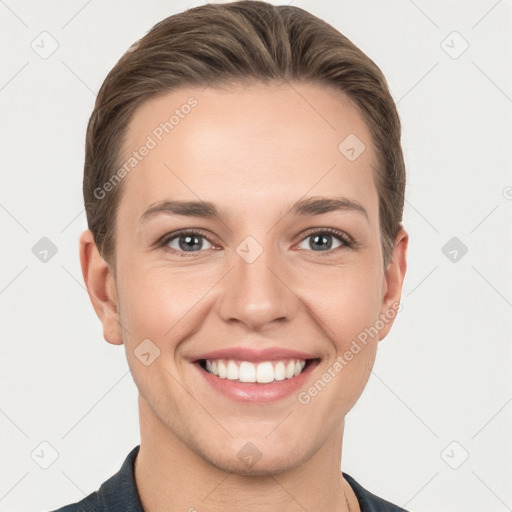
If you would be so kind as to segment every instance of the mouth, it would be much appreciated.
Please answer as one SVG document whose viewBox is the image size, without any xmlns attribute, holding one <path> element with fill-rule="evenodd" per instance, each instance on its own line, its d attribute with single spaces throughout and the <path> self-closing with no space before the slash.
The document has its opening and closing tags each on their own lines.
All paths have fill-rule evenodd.
<svg viewBox="0 0 512 512">
<path fill-rule="evenodd" d="M 289 356 L 273 357 L 252 357 L 248 354 L 247 358 L 242 358 L 210 356 L 195 360 L 193 365 L 213 390 L 235 400 L 245 402 L 267 402 L 282 399 L 297 392 L 305 386 L 313 370 L 321 361 L 320 357 Z"/>
</svg>

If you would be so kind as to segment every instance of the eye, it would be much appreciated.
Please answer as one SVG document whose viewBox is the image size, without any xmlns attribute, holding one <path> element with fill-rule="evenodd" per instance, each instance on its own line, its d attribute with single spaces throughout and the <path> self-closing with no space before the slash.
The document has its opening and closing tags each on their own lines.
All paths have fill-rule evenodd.
<svg viewBox="0 0 512 512">
<path fill-rule="evenodd" d="M 157 245 L 172 253 L 182 256 L 194 256 L 198 253 L 210 249 L 216 249 L 205 234 L 198 230 L 185 230 L 162 236 L 161 241 L 157 241 Z M 323 228 L 310 231 L 298 246 L 303 249 L 310 250 L 314 252 L 332 252 L 338 249 L 349 248 L 353 246 L 352 238 L 344 232 L 331 228 Z M 306 243 L 306 247 L 299 245 Z M 335 240 L 333 248 L 333 239 Z"/>
<path fill-rule="evenodd" d="M 185 256 L 189 253 L 200 252 L 203 250 L 212 249 L 214 246 L 205 236 L 198 231 L 188 230 L 190 231 L 182 231 L 163 238 L 161 242 L 162 247 L 169 249 L 171 252 L 179 254 L 181 256 Z"/>
<path fill-rule="evenodd" d="M 305 244 L 308 246 L 302 248 L 316 252 L 324 252 L 352 246 L 351 238 L 345 233 L 332 228 L 323 228 L 311 232 L 302 240 L 301 244 Z M 333 239 L 338 240 L 338 244 L 333 248 Z"/>
</svg>

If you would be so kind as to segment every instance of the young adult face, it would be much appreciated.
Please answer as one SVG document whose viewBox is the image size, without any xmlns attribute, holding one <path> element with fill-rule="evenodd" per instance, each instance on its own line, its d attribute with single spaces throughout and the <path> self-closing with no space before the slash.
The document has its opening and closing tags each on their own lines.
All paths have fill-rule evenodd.
<svg viewBox="0 0 512 512">
<path fill-rule="evenodd" d="M 393 315 L 378 323 L 399 302 L 405 267 L 407 236 L 403 229 L 397 237 L 392 260 L 385 272 L 379 229 L 379 201 L 373 173 L 377 163 L 368 128 L 356 107 L 339 92 L 315 84 L 271 85 L 255 84 L 226 90 L 190 88 L 169 92 L 140 106 L 127 130 L 125 159 L 151 139 L 155 144 L 124 179 L 124 188 L 117 215 L 115 279 L 98 253 L 87 230 L 81 240 L 83 273 L 108 342 L 125 345 L 128 362 L 140 394 L 139 405 L 147 429 L 163 444 L 178 443 L 216 467 L 245 474 L 273 473 L 296 467 L 323 450 L 340 446 L 345 416 L 363 391 L 372 368 L 379 340 L 390 330 Z M 211 375 L 200 364 L 203 359 L 226 360 L 272 363 L 309 360 L 300 376 L 268 383 L 247 383 Z M 222 217 L 146 212 L 166 201 L 201 201 L 213 203 Z M 321 213 L 289 211 L 296 202 L 311 199 L 343 199 L 347 207 Z M 360 333 L 377 324 L 379 335 L 370 336 L 349 362 L 344 356 Z M 178 109 L 181 115 L 169 133 L 156 129 Z M 341 143 L 352 133 L 366 146 L 356 145 L 354 153 Z M 328 372 L 332 377 L 318 393 L 307 391 Z M 243 379 L 250 379 L 251 366 L 244 363 Z M 198 102 L 193 108 L 182 108 L 192 97 Z M 335 363 L 339 355 L 346 363 L 341 371 Z M 269 364 L 259 369 L 264 380 Z M 178 231 L 186 229 L 194 232 L 180 237 Z M 281 364 L 276 375 L 283 378 Z"/>
</svg>

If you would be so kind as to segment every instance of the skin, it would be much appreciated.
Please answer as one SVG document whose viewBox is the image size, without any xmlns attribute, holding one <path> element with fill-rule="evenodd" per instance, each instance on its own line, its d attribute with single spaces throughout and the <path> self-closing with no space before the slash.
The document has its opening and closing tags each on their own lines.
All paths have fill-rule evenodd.
<svg viewBox="0 0 512 512">
<path fill-rule="evenodd" d="M 358 334 L 399 303 L 406 267 L 407 232 L 402 228 L 397 235 L 388 269 L 383 269 L 378 210 L 378 195 L 373 178 L 376 161 L 368 128 L 355 105 L 340 92 L 312 84 L 254 85 L 223 90 L 186 88 L 167 93 L 140 106 L 129 126 L 125 145 L 126 155 L 140 147 L 155 127 L 193 96 L 199 103 L 126 177 L 117 219 L 115 262 L 110 266 L 100 255 L 89 230 L 79 239 L 83 277 L 108 343 L 125 345 L 127 359 L 139 393 L 141 444 L 135 470 L 137 486 L 145 511 L 183 510 L 236 511 L 359 510 L 356 497 L 340 472 L 344 419 L 364 389 L 372 369 L 379 341 L 386 336 L 393 322 L 389 320 L 367 344 L 306 406 L 298 402 L 296 393 L 272 403 L 239 403 L 218 393 L 200 378 L 190 360 L 202 352 L 233 346 L 290 348 L 316 354 L 321 360 L 302 389 L 307 390 L 347 350 Z M 226 214 L 223 220 L 161 214 L 141 224 L 140 218 L 151 205 L 166 199 L 211 201 Z M 364 207 L 368 217 L 356 211 L 338 211 L 312 216 L 284 215 L 292 203 L 304 197 L 348 197 Z M 169 252 L 169 247 L 180 250 L 179 237 L 167 242 L 167 248 L 152 245 L 160 236 L 185 228 L 203 229 L 202 248 L 180 255 Z M 349 248 L 333 234 L 331 250 L 321 251 L 307 232 L 311 228 L 335 228 L 351 236 L 357 244 Z M 367 146 L 357 160 L 349 161 L 337 147 L 352 132 Z M 147 367 L 138 360 L 133 351 L 147 338 L 160 349 L 160 356 Z M 248 264 L 235 249 L 250 235 L 264 250 L 254 262 Z M 252 467 L 237 457 L 238 451 L 249 441 L 263 454 Z"/>
</svg>

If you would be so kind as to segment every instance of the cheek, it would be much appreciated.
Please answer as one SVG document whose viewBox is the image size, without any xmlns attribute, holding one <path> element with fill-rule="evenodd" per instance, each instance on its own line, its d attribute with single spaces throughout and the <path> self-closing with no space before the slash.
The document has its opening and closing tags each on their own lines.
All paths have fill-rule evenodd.
<svg viewBox="0 0 512 512">
<path fill-rule="evenodd" d="M 196 309 L 201 309 L 205 296 L 214 286 L 217 280 L 210 269 L 195 267 L 176 269 L 169 269 L 162 265 L 151 267 L 134 260 L 123 268 L 124 279 L 119 283 L 119 292 L 121 296 L 121 319 L 129 332 L 128 337 L 147 338 L 154 340 L 156 344 L 165 342 L 167 348 L 170 341 L 180 339 L 181 334 L 185 335 L 185 328 L 193 316 Z"/>
<path fill-rule="evenodd" d="M 372 267 L 368 265 L 362 265 L 357 268 L 339 267 L 335 269 L 329 269 L 325 272 L 317 274 L 313 281 L 310 277 L 301 287 L 301 296 L 307 304 L 310 313 L 314 315 L 325 333 L 334 343 L 338 352 L 344 351 L 354 338 L 377 320 L 381 305 L 381 284 L 378 273 L 373 271 Z"/>
<path fill-rule="evenodd" d="M 322 276 L 317 276 L 314 287 L 311 282 L 303 288 L 303 296 L 310 312 L 330 342 L 330 355 L 321 368 L 320 377 L 323 381 L 314 385 L 315 389 L 302 390 L 307 394 L 306 399 L 316 400 L 317 393 L 322 395 L 315 404 L 319 411 L 324 407 L 327 416 L 329 408 L 333 406 L 345 413 L 354 405 L 366 385 L 374 363 L 378 342 L 378 335 L 372 329 L 379 317 L 381 301 L 381 291 L 378 266 L 361 265 L 361 267 L 331 269 Z"/>
</svg>

